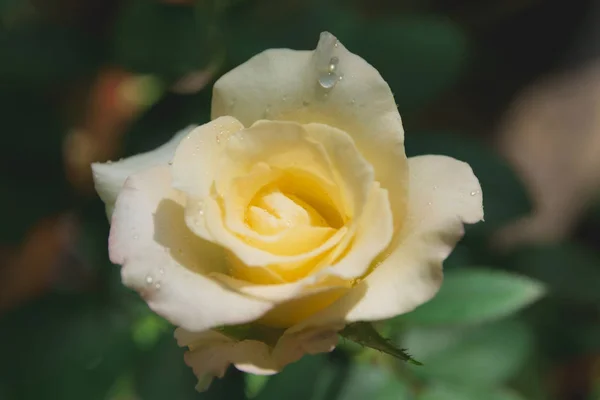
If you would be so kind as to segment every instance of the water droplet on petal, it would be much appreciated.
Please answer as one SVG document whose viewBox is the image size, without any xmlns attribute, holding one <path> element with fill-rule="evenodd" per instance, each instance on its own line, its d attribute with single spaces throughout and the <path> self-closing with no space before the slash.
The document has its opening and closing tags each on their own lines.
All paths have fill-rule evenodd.
<svg viewBox="0 0 600 400">
<path fill-rule="evenodd" d="M 331 72 L 328 72 L 328 73 L 320 75 L 318 79 L 319 84 L 322 88 L 327 89 L 332 89 L 336 84 L 338 80 L 338 78 L 336 74 Z"/>
<path fill-rule="evenodd" d="M 334 56 L 330 59 L 328 68 L 329 72 L 334 73 L 336 72 L 339 62 L 339 58 Z"/>
<path fill-rule="evenodd" d="M 340 73 L 339 68 L 339 58 L 333 54 L 337 51 L 337 40 L 334 36 L 327 32 L 322 32 L 319 42 L 315 51 L 315 64 L 318 76 L 318 84 L 324 89 L 329 90 L 333 89 L 339 80 Z"/>
<path fill-rule="evenodd" d="M 163 275 L 164 275 L 165 272 L 164 269 L 161 268 L 159 271 L 160 274 Z"/>
<path fill-rule="evenodd" d="M 157 282 L 155 285 L 155 289 L 159 290 L 161 288 L 161 284 Z"/>
<path fill-rule="evenodd" d="M 147 278 L 145 279 L 147 284 L 149 284 L 149 285 L 153 283 L 154 280 L 152 276 L 149 275 L 145 277 Z"/>
</svg>

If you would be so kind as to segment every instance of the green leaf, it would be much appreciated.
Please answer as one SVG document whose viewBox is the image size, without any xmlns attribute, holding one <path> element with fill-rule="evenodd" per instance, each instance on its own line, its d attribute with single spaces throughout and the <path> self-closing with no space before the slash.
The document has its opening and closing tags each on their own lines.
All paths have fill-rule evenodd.
<svg viewBox="0 0 600 400">
<path fill-rule="evenodd" d="M 479 390 L 475 390 L 467 388 L 436 384 L 428 387 L 421 392 L 417 400 L 491 400 L 524 400 L 523 397 L 515 392 L 508 389 Z"/>
<path fill-rule="evenodd" d="M 533 344 L 533 336 L 528 327 L 519 321 L 506 320 L 491 324 L 472 329 L 444 328 L 433 329 L 417 328 L 407 331 L 403 344 L 410 347 L 416 356 L 426 364 L 419 368 L 413 368 L 415 374 L 427 378 L 454 384 L 463 384 L 471 387 L 488 388 L 504 383 L 518 373 L 531 353 Z"/>
<path fill-rule="evenodd" d="M 600 281 L 600 254 L 575 243 L 563 243 L 551 245 L 535 245 L 526 247 L 515 253 L 511 259 L 510 264 L 517 270 L 542 281 L 549 287 L 553 296 L 570 301 L 575 300 L 582 302 L 588 302 L 600 304 L 600 291 L 597 286 Z"/>
<path fill-rule="evenodd" d="M 537 281 L 526 277 L 502 271 L 479 269 L 462 269 L 451 270 L 446 275 L 443 284 L 439 292 L 433 300 L 420 306 L 414 311 L 399 318 L 400 322 L 427 325 L 438 325 L 478 323 L 484 321 L 489 321 L 505 317 L 538 300 L 545 292 L 543 285 Z"/>
<path fill-rule="evenodd" d="M 485 214 L 485 223 L 480 223 L 467 228 L 467 232 L 475 231 L 487 234 L 494 231 L 509 221 L 529 213 L 531 209 L 530 201 L 522 183 L 505 160 L 490 147 L 478 140 L 467 136 L 446 132 L 414 132 L 406 134 L 406 151 L 408 156 L 431 154 L 447 155 L 468 163 L 479 180 L 482 188 Z"/>
<path fill-rule="evenodd" d="M 309 355 L 304 357 L 297 362 L 286 366 L 284 370 L 278 374 L 271 377 L 256 398 L 258 400 L 327 400 L 335 398 L 343 383 L 346 371 L 346 364 L 332 362 L 326 355 L 320 354 L 315 356 Z"/>
<path fill-rule="evenodd" d="M 247 397 L 251 398 L 255 398 L 263 389 L 271 377 L 268 375 L 262 375 L 246 374 L 245 378 L 246 384 L 246 393 Z"/>
<path fill-rule="evenodd" d="M 408 400 L 412 399 L 412 393 L 408 383 L 404 382 L 394 375 L 388 370 L 376 365 L 360 364 L 357 363 L 352 366 L 343 388 L 337 400 L 362 400 L 366 399 L 373 400 L 398 400 L 396 399 Z"/>
<path fill-rule="evenodd" d="M 421 365 L 421 363 L 410 356 L 405 349 L 397 348 L 390 340 L 383 338 L 370 322 L 357 322 L 346 326 L 340 333 L 340 335 L 361 345 L 383 352 L 406 362 L 416 365 Z"/>
<path fill-rule="evenodd" d="M 162 333 L 168 329 L 170 324 L 165 320 L 155 314 L 150 314 L 137 320 L 134 324 L 132 328 L 133 339 L 137 346 L 142 349 L 148 349 L 154 346 L 158 341 Z"/>
</svg>

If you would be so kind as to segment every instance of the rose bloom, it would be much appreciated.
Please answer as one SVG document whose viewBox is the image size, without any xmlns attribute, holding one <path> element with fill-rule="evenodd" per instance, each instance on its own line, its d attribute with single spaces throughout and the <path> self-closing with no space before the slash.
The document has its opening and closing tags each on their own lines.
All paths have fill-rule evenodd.
<svg viewBox="0 0 600 400">
<path fill-rule="evenodd" d="M 111 261 L 122 266 L 122 283 L 139 292 L 151 309 L 177 326 L 175 335 L 180 345 L 189 347 L 185 359 L 201 381 L 198 388 L 203 390 L 213 376 L 221 377 L 230 363 L 249 373 L 272 374 L 306 354 L 331 351 L 337 342 L 337 332 L 350 322 L 380 320 L 406 313 L 434 296 L 442 281 L 442 263 L 463 233 L 463 223 L 475 223 L 483 218 L 481 187 L 468 164 L 443 156 L 405 157 L 403 126 L 390 88 L 370 64 L 347 50 L 332 34 L 323 33 L 315 51 L 267 50 L 221 77 L 214 85 L 211 122 L 184 130 L 159 149 L 118 162 L 93 165 L 95 184 L 111 218 L 109 249 Z"/>
</svg>

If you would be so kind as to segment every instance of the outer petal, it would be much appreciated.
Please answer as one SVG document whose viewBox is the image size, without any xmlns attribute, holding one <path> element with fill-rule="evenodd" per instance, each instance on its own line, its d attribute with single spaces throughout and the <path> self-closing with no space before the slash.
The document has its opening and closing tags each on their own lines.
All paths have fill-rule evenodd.
<svg viewBox="0 0 600 400">
<path fill-rule="evenodd" d="M 448 256 L 463 233 L 463 223 L 475 223 L 483 219 L 482 195 L 479 183 L 468 164 L 456 160 L 449 157 L 428 155 L 409 159 L 410 177 L 408 214 L 402 229 L 392 243 L 390 249 L 366 279 L 330 307 L 308 319 L 293 329 L 302 329 L 308 326 L 318 326 L 342 320 L 349 322 L 385 319 L 408 312 L 432 298 L 440 287 L 442 280 L 442 262 Z"/>
<path fill-rule="evenodd" d="M 291 334 L 284 334 L 278 341 L 273 349 L 265 343 L 255 340 L 247 340 L 237 341 L 223 334 L 213 331 L 195 333 L 178 328 L 175 332 L 175 336 L 180 346 L 189 346 L 190 350 L 185 355 L 185 361 L 193 370 L 199 381 L 196 388 L 200 391 L 206 390 L 214 377 L 223 377 L 228 366 L 233 363 L 240 371 L 261 375 L 275 374 L 288 364 L 296 361 L 306 354 L 316 354 L 333 350 L 338 341 L 338 332 L 344 325 L 340 325 L 308 330 Z"/>
<path fill-rule="evenodd" d="M 267 50 L 226 74 L 215 83 L 212 106 L 212 118 L 228 115 L 234 116 L 247 127 L 260 119 L 285 120 L 303 123 L 323 123 L 337 128 L 350 134 L 369 163 L 374 167 L 376 178 L 389 192 L 396 227 L 403 219 L 406 206 L 406 192 L 408 176 L 402 123 L 390 88 L 377 71 L 363 59 L 349 52 L 330 33 L 322 33 L 316 51 L 296 51 L 285 49 Z M 319 85 L 319 78 L 327 77 L 329 64 L 337 58 L 337 76 L 343 76 L 342 80 L 330 82 L 336 84 L 328 90 Z"/>
<path fill-rule="evenodd" d="M 170 162 L 180 141 L 193 130 L 194 126 L 189 126 L 175 135 L 171 140 L 152 151 L 136 155 L 117 162 L 97 163 L 92 163 L 92 169 L 95 188 L 99 196 L 105 204 L 107 215 L 110 218 L 112 214 L 117 197 L 127 178 L 131 175 L 149 168 Z"/>
<path fill-rule="evenodd" d="M 196 198 L 201 199 L 209 195 L 217 169 L 219 159 L 229 140 L 229 136 L 244 128 L 242 124 L 232 117 L 222 117 L 198 127 L 192 131 L 182 140 L 175 153 L 172 166 L 173 180 L 173 186 Z"/>
<path fill-rule="evenodd" d="M 205 330 L 219 325 L 244 323 L 255 320 L 272 308 L 272 302 L 246 297 L 222 285 L 203 274 L 226 270 L 225 257 L 222 249 L 194 235 L 184 223 L 184 194 L 171 188 L 171 174 L 168 166 L 159 166 L 131 176 L 127 181 L 118 198 L 113 216 L 109 244 L 109 252 L 112 261 L 123 266 L 122 277 L 124 284 L 140 292 L 152 309 L 176 325 L 195 331 Z"/>
</svg>

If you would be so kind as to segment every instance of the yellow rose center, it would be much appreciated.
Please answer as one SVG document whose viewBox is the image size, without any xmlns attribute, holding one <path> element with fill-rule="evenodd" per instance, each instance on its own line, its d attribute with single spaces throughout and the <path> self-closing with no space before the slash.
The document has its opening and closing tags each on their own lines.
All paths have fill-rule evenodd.
<svg viewBox="0 0 600 400">
<path fill-rule="evenodd" d="M 244 203 L 244 224 L 252 231 L 262 237 L 273 238 L 272 245 L 252 237 L 242 236 L 243 240 L 252 245 L 282 255 L 298 255 L 320 247 L 350 220 L 349 216 L 341 216 L 338 210 L 339 207 L 319 182 L 318 178 L 304 172 L 292 169 L 283 171 L 260 164 L 259 169 L 267 169 L 272 177 L 277 177 L 273 181 L 269 181 L 248 199 L 237 199 Z M 231 277 L 259 284 L 271 284 L 295 281 L 308 275 L 323 265 L 324 260 L 330 261 L 331 250 L 305 262 L 269 265 L 266 269 L 250 267 L 232 257 Z M 248 186 L 248 180 L 238 180 L 239 185 Z M 238 187 L 234 192 L 243 193 L 245 188 Z"/>
</svg>

